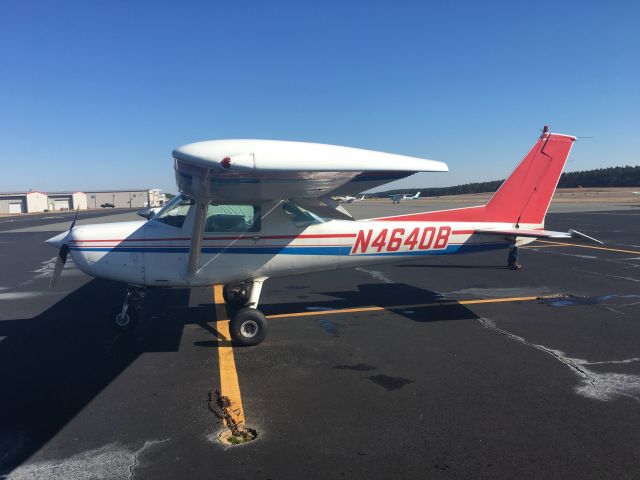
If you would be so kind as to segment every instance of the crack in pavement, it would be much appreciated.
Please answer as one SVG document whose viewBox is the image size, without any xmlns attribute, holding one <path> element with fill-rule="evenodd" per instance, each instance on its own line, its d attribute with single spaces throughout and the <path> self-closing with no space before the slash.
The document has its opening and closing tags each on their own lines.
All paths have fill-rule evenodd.
<svg viewBox="0 0 640 480">
<path fill-rule="evenodd" d="M 163 440 L 159 440 L 145 441 L 144 445 L 140 449 L 136 451 L 133 457 L 133 461 L 129 468 L 129 476 L 128 478 L 132 479 L 136 476 L 134 470 L 138 464 L 138 460 L 141 454 L 146 450 L 152 446 L 158 444 L 168 441 L 168 438 Z"/>
<path fill-rule="evenodd" d="M 146 441 L 140 449 L 133 451 L 117 443 L 111 443 L 99 448 L 82 452 L 65 459 L 36 462 L 21 465 L 3 478 L 7 480 L 45 480 L 59 479 L 64 480 L 109 479 L 135 478 L 135 469 L 139 463 L 140 456 L 152 446 L 169 441 L 169 439 Z"/>
<path fill-rule="evenodd" d="M 574 388 L 577 394 L 585 397 L 601 401 L 610 401 L 618 397 L 630 398 L 640 403 L 640 375 L 605 372 L 597 372 L 586 367 L 588 365 L 623 364 L 640 361 L 637 357 L 627 359 L 596 362 L 592 362 L 582 359 L 569 357 L 562 351 L 529 342 L 524 338 L 497 327 L 494 321 L 486 318 L 478 318 L 479 322 L 483 327 L 517 342 L 546 353 L 570 368 L 575 374 L 581 378 L 582 383 Z"/>
</svg>

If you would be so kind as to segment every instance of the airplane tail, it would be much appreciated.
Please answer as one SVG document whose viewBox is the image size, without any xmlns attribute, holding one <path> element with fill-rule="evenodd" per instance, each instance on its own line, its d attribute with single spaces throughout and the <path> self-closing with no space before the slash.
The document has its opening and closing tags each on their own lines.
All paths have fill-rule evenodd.
<svg viewBox="0 0 640 480">
<path fill-rule="evenodd" d="M 497 222 L 517 225 L 543 226 L 545 216 L 572 146 L 576 138 L 571 136 L 549 133 L 546 126 L 542 134 L 529 152 L 496 192 L 485 206 L 471 207 L 382 218 L 376 220 L 421 221 Z"/>
<path fill-rule="evenodd" d="M 415 199 L 419 198 L 421 194 L 420 190 L 419 192 L 418 192 L 411 198 Z"/>
</svg>

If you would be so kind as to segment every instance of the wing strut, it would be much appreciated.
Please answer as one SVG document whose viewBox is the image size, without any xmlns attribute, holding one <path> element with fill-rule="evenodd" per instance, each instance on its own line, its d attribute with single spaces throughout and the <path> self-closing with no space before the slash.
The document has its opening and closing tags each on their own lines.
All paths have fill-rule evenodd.
<svg viewBox="0 0 640 480">
<path fill-rule="evenodd" d="M 187 266 L 187 276 L 192 276 L 196 274 L 200 262 L 201 248 L 208 208 L 209 201 L 208 188 L 209 184 L 207 176 L 208 174 L 198 179 L 199 184 L 197 188 L 197 193 L 195 196 L 195 212 L 191 237 L 190 251 Z"/>
</svg>

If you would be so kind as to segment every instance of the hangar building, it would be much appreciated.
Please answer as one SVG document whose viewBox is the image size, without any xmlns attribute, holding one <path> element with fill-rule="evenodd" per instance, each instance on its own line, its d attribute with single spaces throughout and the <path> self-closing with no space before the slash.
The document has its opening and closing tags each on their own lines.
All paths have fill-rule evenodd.
<svg viewBox="0 0 640 480">
<path fill-rule="evenodd" d="M 87 207 L 91 209 L 100 208 L 104 205 L 112 205 L 116 208 L 141 208 L 149 206 L 150 194 L 150 189 L 142 189 L 140 190 L 117 190 L 89 191 L 85 192 L 87 199 Z"/>
<path fill-rule="evenodd" d="M 82 192 L 50 192 L 46 194 L 48 198 L 47 202 L 49 211 L 72 210 L 80 209 L 83 210 L 87 209 L 87 203 L 86 194 Z M 31 212 L 36 210 L 27 210 Z"/>
<path fill-rule="evenodd" d="M 111 190 L 84 192 L 12 192 L 0 193 L 0 214 L 13 214 L 63 210 L 112 208 L 143 208 L 148 206 L 155 207 L 164 205 L 164 194 L 161 194 L 159 189 L 140 189 L 136 190 Z"/>
<path fill-rule="evenodd" d="M 30 212 L 41 212 L 48 208 L 47 205 L 47 194 L 40 192 L 9 192 L 5 193 L 0 193 L 0 214 L 16 214 Z"/>
</svg>

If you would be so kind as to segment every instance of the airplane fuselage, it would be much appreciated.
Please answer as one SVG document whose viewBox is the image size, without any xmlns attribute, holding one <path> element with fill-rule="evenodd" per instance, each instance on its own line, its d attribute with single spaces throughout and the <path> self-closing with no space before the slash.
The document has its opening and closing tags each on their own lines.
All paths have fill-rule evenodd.
<svg viewBox="0 0 640 480">
<path fill-rule="evenodd" d="M 80 226 L 73 228 L 69 242 L 71 255 L 77 266 L 88 275 L 144 286 L 204 286 L 219 283 L 237 282 L 256 277 L 273 277 L 391 262 L 405 261 L 428 255 L 444 255 L 507 248 L 514 243 L 512 239 L 474 233 L 475 229 L 481 227 L 514 227 L 510 224 L 495 223 L 388 221 L 375 219 L 354 221 L 342 220 L 331 220 L 306 226 L 296 226 L 280 207 L 272 207 L 262 222 L 260 232 L 227 232 L 205 233 L 202 243 L 198 269 L 194 274 L 188 274 L 187 264 L 190 253 L 192 212 L 188 216 L 180 229 L 155 220 Z M 519 239 L 519 244 L 527 243 L 533 239 Z"/>
</svg>

